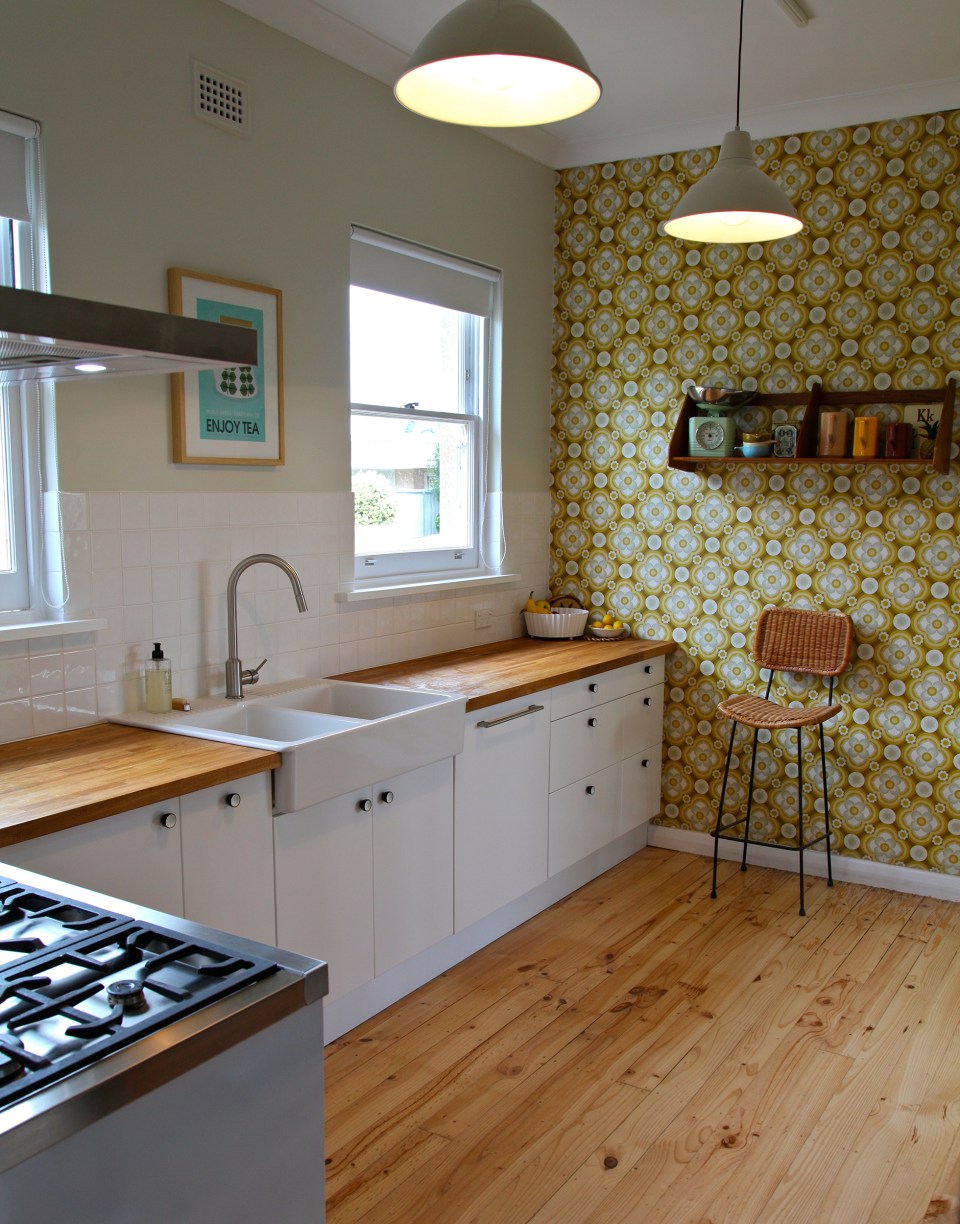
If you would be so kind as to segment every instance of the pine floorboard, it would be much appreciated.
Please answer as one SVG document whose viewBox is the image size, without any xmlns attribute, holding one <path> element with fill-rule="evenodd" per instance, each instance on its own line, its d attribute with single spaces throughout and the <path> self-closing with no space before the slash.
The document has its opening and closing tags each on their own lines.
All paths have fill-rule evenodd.
<svg viewBox="0 0 960 1224">
<path fill-rule="evenodd" d="M 799 917 L 796 875 L 722 862 L 718 898 L 711 901 L 709 860 L 649 847 L 327 1047 L 327 1218 L 330 1224 L 916 1224 L 932 1219 L 960 1224 L 960 905 L 850 884 L 807 879 L 807 917 Z"/>
</svg>

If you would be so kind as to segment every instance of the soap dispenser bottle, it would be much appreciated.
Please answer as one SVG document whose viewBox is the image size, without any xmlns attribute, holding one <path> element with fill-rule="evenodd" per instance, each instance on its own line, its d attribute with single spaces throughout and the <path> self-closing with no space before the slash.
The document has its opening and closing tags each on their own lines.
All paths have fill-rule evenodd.
<svg viewBox="0 0 960 1224">
<path fill-rule="evenodd" d="M 147 712 L 158 713 L 169 712 L 172 708 L 172 669 L 170 660 L 165 658 L 160 643 L 156 641 L 151 657 L 144 663 L 144 705 Z"/>
</svg>

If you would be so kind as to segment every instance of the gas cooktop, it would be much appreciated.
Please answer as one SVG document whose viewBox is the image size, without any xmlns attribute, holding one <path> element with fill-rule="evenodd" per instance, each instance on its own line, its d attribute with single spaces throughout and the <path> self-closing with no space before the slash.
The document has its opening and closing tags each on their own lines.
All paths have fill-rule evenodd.
<svg viewBox="0 0 960 1224">
<path fill-rule="evenodd" d="M 178 1019 L 277 971 L 278 964 L 252 955 L 239 955 L 233 950 L 76 901 L 0 876 L 0 1107 L 20 1099 Z"/>
</svg>

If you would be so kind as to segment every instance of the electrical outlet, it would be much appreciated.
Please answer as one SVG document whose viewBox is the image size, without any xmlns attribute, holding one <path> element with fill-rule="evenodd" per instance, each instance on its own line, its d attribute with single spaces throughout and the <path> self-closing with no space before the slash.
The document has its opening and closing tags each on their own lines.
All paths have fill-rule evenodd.
<svg viewBox="0 0 960 1224">
<path fill-rule="evenodd" d="M 480 630 L 492 628 L 492 610 L 488 608 L 477 608 L 474 613 L 474 624 L 475 630 Z"/>
</svg>

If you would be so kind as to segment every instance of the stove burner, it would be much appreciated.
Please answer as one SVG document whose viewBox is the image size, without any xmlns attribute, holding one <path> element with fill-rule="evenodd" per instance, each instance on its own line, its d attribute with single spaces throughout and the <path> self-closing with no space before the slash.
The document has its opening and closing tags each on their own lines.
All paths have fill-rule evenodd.
<svg viewBox="0 0 960 1224">
<path fill-rule="evenodd" d="M 277 970 L 277 964 L 129 918 L 0 878 L 0 1109 L 25 1097 Z"/>
<path fill-rule="evenodd" d="M 7 1037 L 4 1043 L 0 1043 L 0 1086 L 9 1083 L 24 1074 L 24 1067 L 23 1062 L 14 1057 L 9 1045 L 12 1041 L 16 1043 L 16 1047 L 22 1050 L 22 1044 L 13 1037 Z"/>
<path fill-rule="evenodd" d="M 140 1011 L 146 1007 L 146 1002 L 143 983 L 132 979 L 123 979 L 109 983 L 106 987 L 106 992 L 111 1002 L 117 1004 L 125 1011 Z"/>
</svg>

